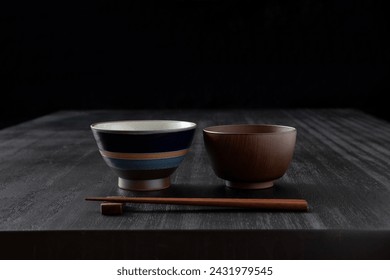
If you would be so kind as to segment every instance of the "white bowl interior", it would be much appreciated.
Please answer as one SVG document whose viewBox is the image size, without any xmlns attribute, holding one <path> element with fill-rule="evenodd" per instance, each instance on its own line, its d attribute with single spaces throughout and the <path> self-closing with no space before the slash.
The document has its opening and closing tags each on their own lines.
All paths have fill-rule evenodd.
<svg viewBox="0 0 390 280">
<path fill-rule="evenodd" d="M 190 129 L 195 127 L 196 125 L 195 123 L 183 121 L 165 120 L 140 120 L 136 121 L 119 121 L 105 122 L 94 124 L 91 127 L 98 130 L 109 131 L 115 131 L 138 132 L 151 132 L 166 131 L 177 131 Z"/>
</svg>

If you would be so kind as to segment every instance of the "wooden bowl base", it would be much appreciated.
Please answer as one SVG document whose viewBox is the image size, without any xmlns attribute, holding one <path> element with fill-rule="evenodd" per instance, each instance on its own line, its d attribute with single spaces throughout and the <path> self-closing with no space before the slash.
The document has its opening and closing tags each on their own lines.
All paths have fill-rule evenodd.
<svg viewBox="0 0 390 280">
<path fill-rule="evenodd" d="M 268 188 L 273 187 L 274 183 L 274 181 L 262 182 L 239 182 L 229 181 L 225 181 L 226 186 L 231 188 L 244 189 L 264 189 Z"/>
</svg>

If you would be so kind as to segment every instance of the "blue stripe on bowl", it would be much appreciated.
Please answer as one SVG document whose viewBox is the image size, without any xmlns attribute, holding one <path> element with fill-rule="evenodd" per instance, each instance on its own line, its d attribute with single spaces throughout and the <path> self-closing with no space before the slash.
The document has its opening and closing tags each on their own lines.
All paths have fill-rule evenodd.
<svg viewBox="0 0 390 280">
<path fill-rule="evenodd" d="M 134 134 L 119 134 L 96 131 L 92 129 L 93 134 L 100 150 L 123 153 L 150 153 L 167 152 L 185 149 L 189 148 L 192 142 L 195 131 L 195 129 L 177 132 L 161 133 L 140 135 Z"/>
<path fill-rule="evenodd" d="M 185 156 L 180 156 L 178 157 L 161 159 L 143 160 L 116 159 L 103 157 L 106 163 L 111 167 L 123 170 L 153 170 L 158 169 L 175 168 L 181 163 Z"/>
</svg>

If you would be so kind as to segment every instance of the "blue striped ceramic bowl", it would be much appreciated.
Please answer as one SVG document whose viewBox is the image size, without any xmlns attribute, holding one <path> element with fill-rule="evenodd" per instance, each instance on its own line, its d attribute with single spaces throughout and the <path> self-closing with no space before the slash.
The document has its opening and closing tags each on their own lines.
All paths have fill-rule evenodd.
<svg viewBox="0 0 390 280">
<path fill-rule="evenodd" d="M 90 125 L 101 155 L 108 166 L 115 171 L 119 178 L 119 187 L 123 189 L 144 191 L 164 189 L 170 186 L 170 176 L 176 169 L 182 161 L 189 150 L 196 128 L 196 124 L 191 122 L 168 120 L 145 120 L 129 121 L 117 121 L 97 123 Z"/>
</svg>

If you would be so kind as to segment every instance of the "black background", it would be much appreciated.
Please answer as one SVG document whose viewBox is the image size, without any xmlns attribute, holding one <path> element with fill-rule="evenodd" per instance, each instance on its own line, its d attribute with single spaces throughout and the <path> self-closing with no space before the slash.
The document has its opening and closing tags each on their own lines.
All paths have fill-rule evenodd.
<svg viewBox="0 0 390 280">
<path fill-rule="evenodd" d="M 219 1 L 205 0 L 147 1 L 149 0 L 93 1 L 39 3 L 32 1 L 5 6 L 1 4 L 0 14 L 2 39 L 1 57 L 1 125 L 5 126 L 28 118 L 63 109 L 127 109 L 190 108 L 355 107 L 390 120 L 385 97 L 389 90 L 389 54 L 387 13 L 381 1 L 287 1 Z"/>
</svg>

